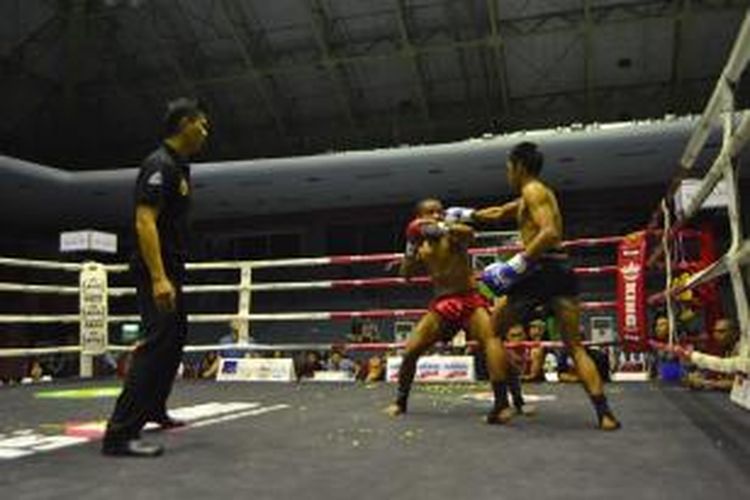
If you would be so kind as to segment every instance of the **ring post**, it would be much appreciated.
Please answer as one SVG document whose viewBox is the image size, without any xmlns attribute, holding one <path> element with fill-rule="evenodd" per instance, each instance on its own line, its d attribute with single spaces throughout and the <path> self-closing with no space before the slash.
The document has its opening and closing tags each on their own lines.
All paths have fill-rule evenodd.
<svg viewBox="0 0 750 500">
<path fill-rule="evenodd" d="M 249 342 L 250 321 L 249 318 L 251 307 L 252 264 L 247 261 L 240 263 L 240 286 L 238 298 L 238 313 L 240 320 L 240 326 L 238 334 L 238 343 L 245 344 Z"/>
<path fill-rule="evenodd" d="M 79 375 L 83 378 L 91 378 L 93 374 L 93 364 L 94 356 L 104 354 L 108 347 L 108 309 L 107 272 L 102 264 L 94 262 L 86 262 L 82 267 L 80 273 L 79 305 L 80 315 L 79 337 L 81 346 Z"/>
</svg>

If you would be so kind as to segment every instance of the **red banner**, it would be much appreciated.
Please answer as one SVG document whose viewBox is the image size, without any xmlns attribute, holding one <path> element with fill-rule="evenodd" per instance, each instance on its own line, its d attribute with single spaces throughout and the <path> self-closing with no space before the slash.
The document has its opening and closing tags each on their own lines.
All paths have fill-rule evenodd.
<svg viewBox="0 0 750 500">
<path fill-rule="evenodd" d="M 621 340 L 628 351 L 639 351 L 647 349 L 648 331 L 646 312 L 645 280 L 646 264 L 646 232 L 636 232 L 625 237 L 618 246 L 617 305 L 617 311 L 618 329 Z"/>
</svg>

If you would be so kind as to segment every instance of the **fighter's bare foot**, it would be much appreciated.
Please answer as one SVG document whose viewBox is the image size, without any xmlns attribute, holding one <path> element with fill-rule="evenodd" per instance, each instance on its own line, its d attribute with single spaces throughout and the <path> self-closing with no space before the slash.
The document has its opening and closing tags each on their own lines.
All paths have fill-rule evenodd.
<svg viewBox="0 0 750 500">
<path fill-rule="evenodd" d="M 621 428 L 621 423 L 613 416 L 615 415 L 603 415 L 599 423 L 599 429 L 605 431 L 612 431 L 617 430 Z"/>
<path fill-rule="evenodd" d="M 512 420 L 514 411 L 509 407 L 505 407 L 501 409 L 493 409 L 486 415 L 485 420 L 486 423 L 492 425 L 503 425 L 508 424 Z"/>
<path fill-rule="evenodd" d="M 405 409 L 397 403 L 391 403 L 384 411 L 388 416 L 393 418 L 397 417 L 406 413 Z"/>
</svg>

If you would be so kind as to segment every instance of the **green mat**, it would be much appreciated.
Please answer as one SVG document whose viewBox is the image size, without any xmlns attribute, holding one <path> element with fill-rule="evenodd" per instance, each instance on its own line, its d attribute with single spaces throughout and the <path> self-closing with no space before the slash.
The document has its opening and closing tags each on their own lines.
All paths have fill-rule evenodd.
<svg viewBox="0 0 750 500">
<path fill-rule="evenodd" d="M 63 390 L 54 390 L 40 391 L 35 394 L 35 398 L 52 399 L 86 399 L 109 398 L 115 398 L 121 393 L 121 386 L 113 386 L 111 387 L 98 387 Z"/>
</svg>

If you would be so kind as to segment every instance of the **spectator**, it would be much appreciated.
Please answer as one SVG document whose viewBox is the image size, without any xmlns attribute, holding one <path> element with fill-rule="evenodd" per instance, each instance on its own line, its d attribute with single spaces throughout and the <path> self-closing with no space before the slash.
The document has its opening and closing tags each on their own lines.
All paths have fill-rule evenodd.
<svg viewBox="0 0 750 500">
<path fill-rule="evenodd" d="M 701 360 L 711 362 L 712 358 L 727 359 L 736 357 L 739 353 L 737 340 L 738 332 L 733 322 L 726 318 L 720 318 L 715 322 L 711 333 L 711 337 L 718 349 L 717 356 L 713 356 L 695 352 L 690 355 L 690 360 L 702 366 Z M 731 390 L 734 380 L 734 373 L 722 373 L 699 368 L 688 373 L 684 380 L 685 385 L 691 389 L 702 390 L 716 390 L 727 391 Z"/>
<path fill-rule="evenodd" d="M 525 347 L 521 346 L 507 347 L 508 358 L 510 365 L 511 373 L 517 376 L 520 376 L 526 372 L 525 368 L 527 360 L 527 352 Z M 526 333 L 523 324 L 518 323 L 510 326 L 507 331 L 507 337 L 505 340 L 508 342 L 522 342 L 526 340 Z"/>
<path fill-rule="evenodd" d="M 510 327 L 507 332 L 507 342 L 523 342 L 526 338 L 526 333 L 523 324 L 518 323 L 511 326 Z"/>
<path fill-rule="evenodd" d="M 337 350 L 333 350 L 327 362 L 325 367 L 327 371 L 342 371 L 346 372 L 350 374 L 354 374 L 355 368 L 354 363 L 348 358 L 344 356 L 341 352 Z"/>
<path fill-rule="evenodd" d="M 231 346 L 239 343 L 239 335 L 241 327 L 240 320 L 236 319 L 229 322 L 230 332 L 220 338 L 219 343 L 223 345 Z M 245 357 L 246 351 L 229 347 L 229 348 L 221 350 L 220 355 L 223 358 L 241 358 Z"/>
<path fill-rule="evenodd" d="M 379 339 L 379 330 L 377 324 L 369 320 L 364 322 L 361 326 L 361 330 L 360 341 L 364 343 L 377 342 Z"/>
<path fill-rule="evenodd" d="M 665 313 L 661 312 L 656 315 L 652 324 L 652 336 L 654 340 L 662 343 L 667 344 L 669 340 L 669 320 Z M 651 378 L 657 378 L 660 370 L 660 365 L 665 362 L 673 361 L 674 357 L 668 353 L 654 350 L 648 355 L 649 370 Z"/>
<path fill-rule="evenodd" d="M 366 380 L 367 374 L 367 360 L 355 359 L 353 360 L 354 370 L 354 374 L 355 380 L 362 381 Z"/>
<path fill-rule="evenodd" d="M 214 350 L 206 353 L 201 361 L 197 376 L 202 379 L 215 379 L 218 373 L 220 366 L 220 358 Z"/>
<path fill-rule="evenodd" d="M 676 325 L 676 332 L 680 337 L 689 336 L 696 336 L 703 331 L 703 327 L 701 318 L 697 311 L 701 307 L 702 302 L 694 290 L 690 289 L 684 291 L 676 296 L 675 305 L 676 313 L 675 317 Z M 684 272 L 673 280 L 673 286 L 682 286 L 687 284 L 691 278 L 691 273 Z"/>
<path fill-rule="evenodd" d="M 535 382 L 545 382 L 544 364 L 547 351 L 543 346 L 529 348 L 529 363 L 528 370 L 522 376 L 522 381 Z M 535 319 L 529 322 L 528 332 L 529 340 L 536 342 L 543 342 L 546 331 L 546 324 L 543 319 Z"/>
<path fill-rule="evenodd" d="M 506 350 L 509 364 L 508 381 L 508 386 L 513 405 L 517 413 L 530 415 L 536 412 L 534 408 L 525 404 L 522 391 L 521 382 L 523 376 L 526 372 L 529 358 L 527 348 L 522 345 L 513 347 L 509 346 Z M 523 324 L 517 323 L 510 326 L 506 333 L 506 342 L 524 342 L 526 339 L 526 332 Z"/>
<path fill-rule="evenodd" d="M 653 338 L 658 341 L 666 343 L 669 339 L 669 323 L 668 319 L 666 315 L 660 312 L 655 318 L 653 323 L 652 334 Z"/>
<path fill-rule="evenodd" d="M 352 343 L 358 343 L 361 341 L 361 337 L 362 323 L 360 318 L 353 318 L 351 322 L 351 329 L 349 335 L 347 335 L 347 340 Z"/>
<path fill-rule="evenodd" d="M 32 382 L 36 382 L 40 381 L 44 375 L 44 371 L 41 364 L 38 359 L 33 359 L 30 366 L 29 371 L 29 376 Z"/>
<path fill-rule="evenodd" d="M 298 379 L 307 378 L 313 378 L 316 371 L 320 371 L 323 367 L 318 353 L 314 351 L 308 351 L 304 356 L 297 372 Z"/>
<path fill-rule="evenodd" d="M 376 355 L 372 355 L 367 362 L 367 370 L 366 375 L 364 379 L 366 383 L 370 383 L 385 380 L 385 362 L 382 356 Z"/>
</svg>

